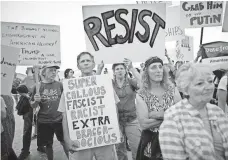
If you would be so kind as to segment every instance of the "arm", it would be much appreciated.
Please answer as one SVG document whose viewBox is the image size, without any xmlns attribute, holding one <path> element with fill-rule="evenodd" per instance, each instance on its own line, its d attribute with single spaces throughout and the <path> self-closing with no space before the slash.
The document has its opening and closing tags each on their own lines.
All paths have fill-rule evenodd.
<svg viewBox="0 0 228 160">
<path fill-rule="evenodd" d="M 102 60 L 100 64 L 98 64 L 96 75 L 101 75 L 102 71 L 104 67 L 104 62 Z"/>
<path fill-rule="evenodd" d="M 5 119 L 6 117 L 6 105 L 4 100 L 1 96 L 1 120 Z"/>
<path fill-rule="evenodd" d="M 138 72 L 133 66 L 131 60 L 130 60 L 126 58 L 124 60 L 125 65 L 128 66 L 129 71 L 132 72 L 132 73 L 135 78 L 137 82 L 137 84 L 140 84 L 141 80 L 141 76 L 139 72 L 138 74 Z"/>
<path fill-rule="evenodd" d="M 174 72 L 175 71 L 175 67 L 172 62 L 170 58 L 167 53 L 167 50 L 165 48 L 165 56 L 167 57 L 170 67 L 171 71 Z"/>
<path fill-rule="evenodd" d="M 162 120 L 151 119 L 150 120 L 149 115 L 146 103 L 145 103 L 141 97 L 137 94 L 136 97 L 136 109 L 138 114 L 138 118 L 140 125 L 143 130 L 151 128 L 155 128 L 159 126 L 162 122 Z"/>
<path fill-rule="evenodd" d="M 185 156 L 185 151 L 184 146 L 182 138 L 181 140 L 180 132 L 178 129 L 176 122 L 171 118 L 166 118 L 166 114 L 165 117 L 165 119 L 160 127 L 159 136 L 159 140 L 160 146 L 164 160 L 185 160 L 188 158 L 186 154 Z"/>
<path fill-rule="evenodd" d="M 227 91 L 220 89 L 218 91 L 218 106 L 225 112 L 226 101 L 227 95 Z"/>
</svg>

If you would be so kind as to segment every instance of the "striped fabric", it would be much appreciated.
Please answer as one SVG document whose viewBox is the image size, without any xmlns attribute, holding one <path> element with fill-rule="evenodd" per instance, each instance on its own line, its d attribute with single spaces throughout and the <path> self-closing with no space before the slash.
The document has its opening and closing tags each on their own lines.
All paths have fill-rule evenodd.
<svg viewBox="0 0 228 160">
<path fill-rule="evenodd" d="M 167 160 L 216 160 L 215 151 L 214 149 L 212 136 L 204 129 L 204 125 L 202 120 L 201 120 L 199 112 L 195 109 L 189 104 L 187 99 L 185 99 L 166 110 L 164 117 L 164 121 L 160 127 L 159 138 L 160 145 L 162 152 L 163 158 Z M 220 108 L 216 106 L 211 104 L 207 104 L 208 115 L 211 125 L 220 133 L 222 137 L 223 145 L 225 152 L 225 160 L 228 160 L 228 119 Z"/>
</svg>

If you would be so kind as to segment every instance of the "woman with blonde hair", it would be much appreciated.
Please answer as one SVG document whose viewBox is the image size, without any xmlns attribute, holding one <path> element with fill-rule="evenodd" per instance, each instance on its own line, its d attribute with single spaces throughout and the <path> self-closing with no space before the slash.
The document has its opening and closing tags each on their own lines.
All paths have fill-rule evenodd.
<svg viewBox="0 0 228 160">
<path fill-rule="evenodd" d="M 136 107 L 137 109 L 139 122 L 143 131 L 141 137 L 140 144 L 138 148 L 137 159 L 140 160 L 158 159 L 162 159 L 161 151 L 159 145 L 158 137 L 159 131 L 159 127 L 163 120 L 164 111 L 176 102 L 181 100 L 180 94 L 174 86 L 168 79 L 168 74 L 163 65 L 163 61 L 157 57 L 151 57 L 145 62 L 145 66 L 142 75 L 142 85 L 140 90 L 136 97 L 137 104 Z"/>
<path fill-rule="evenodd" d="M 171 160 L 228 160 L 228 119 L 220 107 L 209 103 L 211 99 L 214 89 L 212 69 L 207 65 L 196 63 L 189 63 L 183 65 L 178 71 L 176 77 L 176 83 L 179 90 L 187 97 L 165 111 L 164 120 L 160 128 L 159 140 L 162 152 L 163 158 Z"/>
</svg>

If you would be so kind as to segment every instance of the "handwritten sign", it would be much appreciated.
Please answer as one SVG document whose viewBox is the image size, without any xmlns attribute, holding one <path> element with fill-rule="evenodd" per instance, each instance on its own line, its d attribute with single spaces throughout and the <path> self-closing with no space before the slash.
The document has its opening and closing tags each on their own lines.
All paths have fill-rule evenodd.
<svg viewBox="0 0 228 160">
<path fill-rule="evenodd" d="M 228 42 L 223 42 L 217 41 L 219 42 L 215 42 L 204 44 L 203 45 L 204 49 L 205 47 L 205 53 L 203 54 L 206 54 L 202 56 L 205 58 L 201 61 L 204 63 L 210 64 L 211 65 L 224 64 L 228 65 Z"/>
<path fill-rule="evenodd" d="M 190 61 L 194 60 L 194 56 L 193 43 L 193 37 L 187 36 L 182 36 L 182 38 L 180 40 L 176 41 L 176 57 L 178 61 Z"/>
<path fill-rule="evenodd" d="M 221 26 L 222 24 L 223 3 L 223 1 L 181 1 L 180 9 L 180 13 L 181 25 L 185 28 L 197 28 L 204 27 L 217 26 Z"/>
<path fill-rule="evenodd" d="M 10 47 L 2 45 L 1 46 L 1 81 L 1 94 L 6 95 L 10 95 L 11 93 L 12 85 L 16 68 L 16 66 L 18 62 L 18 57 L 20 50 L 18 48 Z"/>
<path fill-rule="evenodd" d="M 166 20 L 167 24 L 166 29 L 166 36 L 165 40 L 168 41 L 173 41 L 178 40 L 185 34 L 184 31 L 184 27 L 183 29 L 181 25 L 180 27 L 180 6 L 175 6 L 171 7 L 167 7 L 166 12 Z"/>
<path fill-rule="evenodd" d="M 156 3 L 154 4 L 159 3 L 164 3 L 168 6 L 172 5 L 172 1 L 136 1 L 137 4 L 152 4 Z"/>
<path fill-rule="evenodd" d="M 111 78 L 107 75 L 100 75 L 96 76 L 84 77 L 76 79 L 65 79 L 63 82 L 65 100 L 68 125 L 70 136 L 72 140 L 78 141 L 80 150 L 119 143 L 120 143 L 120 134 L 118 121 L 117 116 L 117 112 L 114 97 L 114 95 Z"/>
<path fill-rule="evenodd" d="M 1 22 L 1 36 L 2 44 L 8 46 L 17 47 L 15 48 L 20 48 L 19 60 L 18 65 L 60 65 L 61 61 L 60 50 L 60 28 L 59 26 L 47 25 L 33 24 L 17 23 L 5 22 Z"/>
<path fill-rule="evenodd" d="M 228 32 L 228 2 L 226 2 L 226 6 L 225 11 L 223 23 L 222 32 Z"/>
<path fill-rule="evenodd" d="M 123 58 L 130 58 L 134 62 L 140 62 L 145 61 L 148 57 L 153 56 L 158 56 L 164 59 L 165 37 L 165 27 L 166 7 L 164 3 L 158 3 L 149 5 L 145 4 L 137 5 L 138 4 L 120 5 L 94 6 L 83 6 L 84 27 L 85 31 L 86 39 L 86 44 L 87 50 L 95 55 L 95 61 L 99 63 L 103 60 L 106 64 L 110 64 L 123 61 Z"/>
</svg>

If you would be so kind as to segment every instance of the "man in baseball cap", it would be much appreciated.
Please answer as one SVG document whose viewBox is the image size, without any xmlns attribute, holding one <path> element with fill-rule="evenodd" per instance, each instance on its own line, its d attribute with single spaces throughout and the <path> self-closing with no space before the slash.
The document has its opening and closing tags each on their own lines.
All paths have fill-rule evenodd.
<svg viewBox="0 0 228 160">
<path fill-rule="evenodd" d="M 53 160 L 53 140 L 54 134 L 55 134 L 58 140 L 63 146 L 65 152 L 68 157 L 68 154 L 65 145 L 63 136 L 62 119 L 62 113 L 58 111 L 57 111 L 59 104 L 60 98 L 63 91 L 63 86 L 61 82 L 55 80 L 56 74 L 57 76 L 57 69 L 61 68 L 58 66 L 43 66 L 41 72 L 42 80 L 39 88 L 39 92 L 37 93 L 35 88 L 34 88 L 32 96 L 31 106 L 34 108 L 38 106 L 39 104 L 40 108 L 38 115 L 37 124 L 38 127 L 37 142 L 39 146 L 46 146 L 46 151 L 48 159 L 49 160 Z"/>
</svg>

